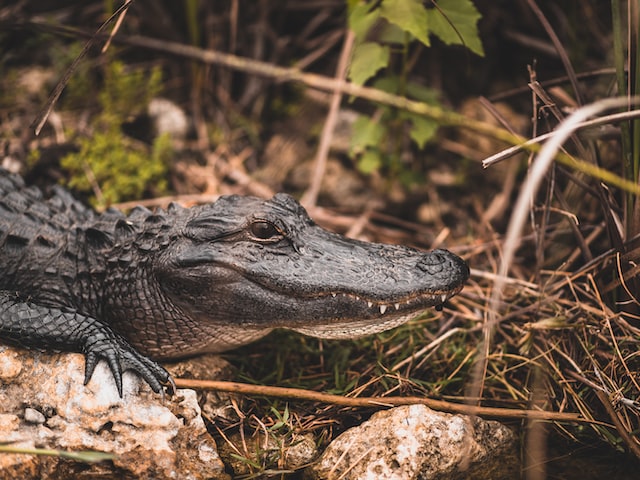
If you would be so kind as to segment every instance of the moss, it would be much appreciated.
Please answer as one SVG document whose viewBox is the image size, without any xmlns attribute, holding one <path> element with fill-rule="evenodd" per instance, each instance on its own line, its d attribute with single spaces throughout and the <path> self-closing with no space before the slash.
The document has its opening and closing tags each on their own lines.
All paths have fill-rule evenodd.
<svg viewBox="0 0 640 480">
<path fill-rule="evenodd" d="M 113 126 L 108 131 L 95 133 L 92 137 L 80 139 L 80 151 L 66 156 L 62 160 L 62 166 L 72 174 L 69 184 L 72 188 L 82 191 L 95 191 L 91 201 L 95 206 L 104 207 L 123 200 L 137 197 L 150 188 L 157 192 L 165 191 L 167 187 L 166 177 L 167 169 L 166 157 L 172 151 L 165 135 L 157 138 L 150 153 L 136 146 L 124 136 L 118 127 Z M 93 186 L 99 186 L 98 190 Z"/>
<path fill-rule="evenodd" d="M 133 140 L 122 132 L 122 124 L 133 117 L 145 111 L 150 100 L 159 93 L 161 86 L 161 73 L 159 68 L 154 68 L 148 75 L 141 69 L 128 70 L 121 62 L 115 61 L 109 64 L 105 73 L 104 86 L 97 96 L 101 110 L 91 123 L 93 134 L 79 139 L 79 152 L 66 155 L 60 163 L 70 173 L 69 186 L 77 190 L 94 193 L 90 200 L 95 206 L 102 207 L 125 200 L 138 198 L 151 189 L 157 195 L 167 190 L 166 175 L 172 150 L 170 138 L 165 135 L 157 137 L 151 146 Z"/>
</svg>

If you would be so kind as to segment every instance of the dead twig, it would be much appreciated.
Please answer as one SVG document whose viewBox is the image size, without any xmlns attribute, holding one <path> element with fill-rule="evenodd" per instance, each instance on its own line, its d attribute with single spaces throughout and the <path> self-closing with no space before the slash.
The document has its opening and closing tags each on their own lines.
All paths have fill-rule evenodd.
<svg viewBox="0 0 640 480">
<path fill-rule="evenodd" d="M 585 419 L 576 413 L 553 412 L 538 410 L 534 410 L 471 406 L 422 397 L 350 397 L 294 388 L 254 385 L 235 382 L 187 379 L 176 379 L 176 385 L 180 388 L 188 388 L 221 391 L 257 396 L 266 396 L 318 402 L 357 408 L 388 407 L 416 404 L 421 404 L 438 411 L 460 414 L 478 415 L 499 418 L 520 419 L 524 418 L 558 422 L 599 423 Z"/>
<path fill-rule="evenodd" d="M 314 206 L 317 200 L 326 168 L 327 159 L 339 112 L 342 98 L 342 93 L 338 88 L 332 93 L 329 111 L 323 127 L 315 160 L 314 169 L 310 186 L 301 199 L 301 203 L 306 206 Z M 352 53 L 355 37 L 354 32 L 348 29 L 338 63 L 336 74 L 336 80 L 339 82 L 344 82 L 346 78 L 350 58 Z"/>
<path fill-rule="evenodd" d="M 119 17 L 121 13 L 127 11 L 133 0 L 126 2 L 111 15 L 96 31 L 85 44 L 81 52 L 74 60 L 64 74 L 50 95 L 46 103 L 35 118 L 30 127 L 34 129 L 35 135 L 39 135 L 41 130 L 68 82 L 82 60 L 86 55 L 97 40 L 103 38 L 100 34 L 115 18 Z"/>
<path fill-rule="evenodd" d="M 609 396 L 602 387 L 584 377 L 574 372 L 569 372 L 569 375 L 592 388 L 598 398 L 607 412 L 613 424 L 623 440 L 636 457 L 640 458 L 640 444 L 630 433 L 621 420 L 618 413 L 611 403 Z"/>
<path fill-rule="evenodd" d="M 579 89 L 577 77 L 568 55 L 560 39 L 542 11 L 534 0 L 527 0 L 527 2 L 547 33 L 562 61 L 566 72 L 574 91 L 578 105 L 583 105 L 582 96 Z"/>
</svg>

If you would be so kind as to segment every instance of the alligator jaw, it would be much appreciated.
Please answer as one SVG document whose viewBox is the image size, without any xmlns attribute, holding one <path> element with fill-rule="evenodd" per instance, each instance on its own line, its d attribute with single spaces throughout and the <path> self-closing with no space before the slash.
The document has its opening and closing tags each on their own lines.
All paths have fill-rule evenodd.
<svg viewBox="0 0 640 480">
<path fill-rule="evenodd" d="M 403 298 L 385 302 L 363 298 L 355 293 L 332 293 L 328 295 L 324 295 L 314 298 L 325 298 L 329 296 L 336 298 L 340 297 L 352 300 L 363 305 L 366 304 L 375 317 L 378 311 L 380 316 L 384 316 L 388 311 L 390 315 L 400 310 L 405 311 L 409 308 L 416 309 L 416 304 L 419 308 L 433 306 L 438 306 L 443 304 L 461 290 L 462 286 L 452 290 L 436 292 L 427 292 L 419 293 Z"/>
<path fill-rule="evenodd" d="M 312 327 L 307 327 L 291 328 L 296 332 L 317 338 L 328 339 L 349 339 L 382 332 L 394 328 L 403 324 L 415 317 L 417 312 L 403 315 L 393 315 L 374 321 L 370 319 L 366 320 L 354 320 L 347 323 L 341 322 L 322 324 L 316 325 Z"/>
<path fill-rule="evenodd" d="M 290 327 L 297 332 L 318 338 L 329 339 L 347 339 L 382 332 L 403 324 L 415 317 L 422 311 L 431 306 L 440 307 L 450 298 L 457 294 L 463 288 L 461 286 L 448 292 L 426 293 L 409 298 L 387 303 L 380 303 L 364 299 L 357 295 L 349 293 L 330 294 L 333 299 L 342 299 L 354 305 L 360 311 L 352 318 L 343 317 L 333 320 L 329 320 L 311 325 Z M 352 310 L 341 305 L 341 310 L 347 312 Z"/>
</svg>

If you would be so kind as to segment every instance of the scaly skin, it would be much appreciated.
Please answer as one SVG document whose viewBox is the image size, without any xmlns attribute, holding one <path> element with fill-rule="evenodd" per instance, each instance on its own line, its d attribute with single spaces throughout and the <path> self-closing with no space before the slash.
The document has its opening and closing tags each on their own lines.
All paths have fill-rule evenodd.
<svg viewBox="0 0 640 480">
<path fill-rule="evenodd" d="M 0 338 L 6 341 L 44 350 L 78 351 L 85 353 L 87 382 L 99 360 L 106 359 L 122 395 L 122 371 L 134 370 L 157 392 L 172 379 L 154 360 L 181 358 L 203 352 L 223 351 L 262 337 L 274 328 L 287 328 L 322 338 L 350 338 L 395 327 L 429 306 L 439 306 L 461 290 L 470 273 L 464 261 L 444 249 L 424 253 L 407 247 L 369 243 L 349 239 L 318 227 L 292 197 L 281 193 L 266 201 L 252 197 L 228 196 L 214 203 L 185 209 L 175 205 L 154 213 L 139 207 L 126 216 L 114 209 L 98 215 L 76 201 L 59 186 L 46 200 L 38 189 L 26 187 L 20 177 L 0 171 Z"/>
</svg>

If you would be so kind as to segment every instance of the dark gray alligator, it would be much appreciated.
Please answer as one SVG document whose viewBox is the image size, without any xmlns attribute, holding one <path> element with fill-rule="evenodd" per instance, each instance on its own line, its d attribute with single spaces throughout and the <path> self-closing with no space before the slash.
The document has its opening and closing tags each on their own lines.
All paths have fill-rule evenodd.
<svg viewBox="0 0 640 480">
<path fill-rule="evenodd" d="M 82 205 L 63 189 L 55 186 L 47 199 L 36 187 L 26 187 L 21 177 L 0 171 L 0 339 L 35 349 L 83 352 L 86 359 L 85 382 L 89 381 L 99 360 L 106 360 L 122 396 L 122 371 L 132 369 L 157 392 L 172 382 L 168 373 L 155 360 L 180 358 L 204 352 L 222 351 L 256 340 L 275 328 L 287 328 L 320 338 L 349 338 L 395 327 L 429 306 L 439 306 L 461 290 L 470 272 L 465 262 L 445 249 L 427 253 L 400 246 L 374 244 L 349 239 L 316 226 L 299 203 L 284 193 L 265 201 L 254 197 L 226 196 L 215 203 L 185 209 L 176 205 L 155 213 L 138 206 L 127 216 L 111 208 L 100 215 Z"/>
</svg>

